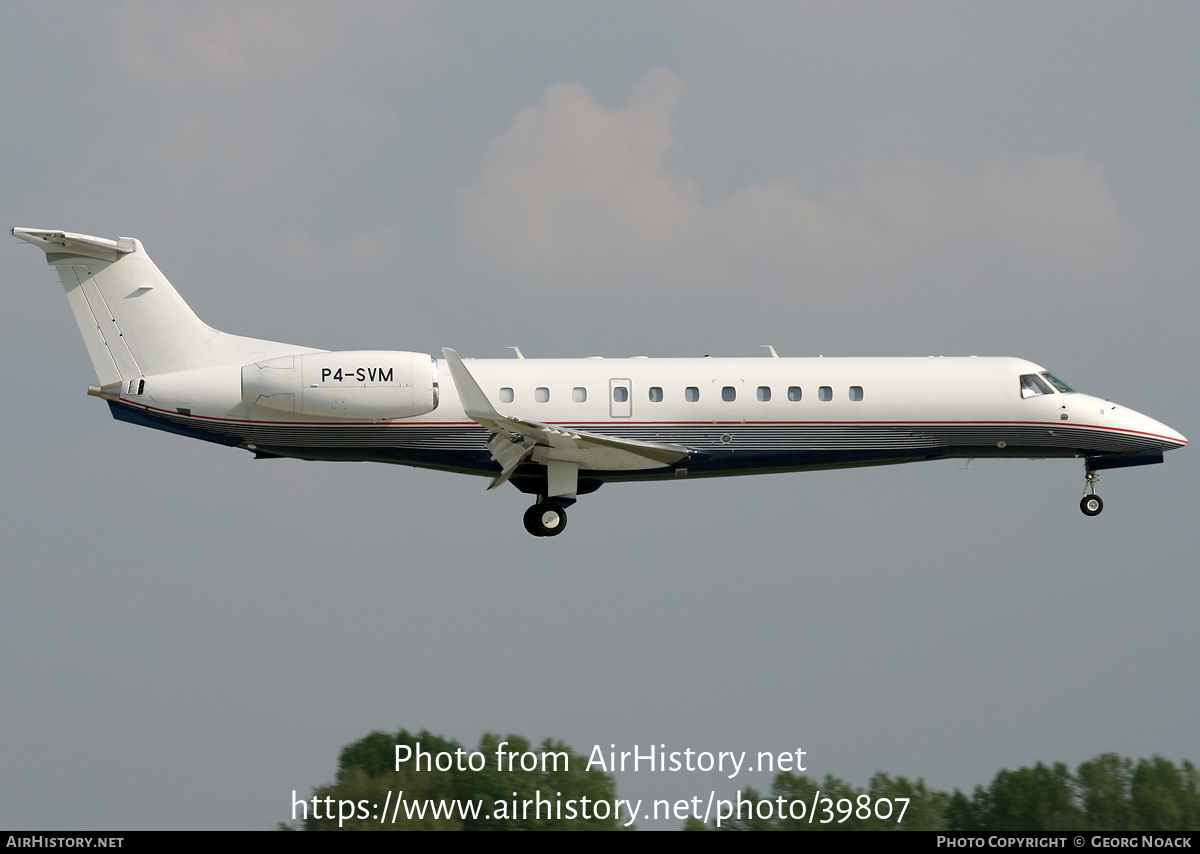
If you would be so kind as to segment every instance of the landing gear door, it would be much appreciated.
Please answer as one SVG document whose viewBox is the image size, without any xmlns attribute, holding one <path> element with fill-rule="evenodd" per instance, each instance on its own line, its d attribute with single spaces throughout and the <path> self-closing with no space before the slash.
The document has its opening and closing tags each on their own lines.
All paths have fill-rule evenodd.
<svg viewBox="0 0 1200 854">
<path fill-rule="evenodd" d="M 616 418 L 627 418 L 632 416 L 632 402 L 631 379 L 610 379 L 610 416 Z"/>
</svg>

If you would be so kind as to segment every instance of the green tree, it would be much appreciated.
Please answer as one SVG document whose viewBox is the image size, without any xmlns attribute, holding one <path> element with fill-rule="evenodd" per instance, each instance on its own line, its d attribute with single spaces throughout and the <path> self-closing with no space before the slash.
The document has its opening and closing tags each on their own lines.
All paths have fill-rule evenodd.
<svg viewBox="0 0 1200 854">
<path fill-rule="evenodd" d="M 878 771 L 872 778 L 868 790 L 872 806 L 871 829 L 918 830 L 942 830 L 946 828 L 947 795 L 943 792 L 929 789 L 924 780 L 920 778 L 914 783 L 902 776 L 894 779 Z M 876 807 L 880 799 L 886 799 L 892 803 L 894 809 L 889 819 L 879 819 Z M 908 804 L 901 822 L 895 821 L 901 810 L 895 801 L 899 798 L 908 798 Z"/>
<path fill-rule="evenodd" d="M 1000 770 L 989 789 L 990 813 L 987 817 L 988 829 L 999 829 L 1016 831 L 1035 830 L 1077 830 L 1087 828 L 1083 813 L 1075 803 L 1073 779 L 1065 764 L 1056 762 L 1051 768 L 1039 762 L 1032 769 L 1022 768 L 1016 771 Z"/>
<path fill-rule="evenodd" d="M 1132 764 L 1130 760 L 1108 752 L 1079 765 L 1076 776 L 1077 789 L 1089 830 L 1126 830 L 1131 828 L 1130 793 Z"/>
<path fill-rule="evenodd" d="M 722 821 L 720 830 L 933 830 L 945 828 L 946 794 L 927 789 L 923 780 L 912 782 L 903 777 L 893 778 L 881 772 L 873 776 L 867 790 L 856 788 L 829 774 L 820 782 L 804 775 L 782 772 L 775 777 L 770 797 L 762 797 L 751 787 L 741 793 L 741 810 L 731 818 Z M 881 799 L 888 799 L 892 809 L 880 805 Z M 896 804 L 896 798 L 908 798 L 908 804 Z M 792 804 L 803 803 L 802 817 L 796 817 L 801 808 Z M 896 821 L 904 808 L 904 822 Z M 688 829 L 702 829 L 691 825 Z"/>
<path fill-rule="evenodd" d="M 469 753 L 459 743 L 424 730 L 415 735 L 403 729 L 394 735 L 376 731 L 342 749 L 336 781 L 315 790 L 304 825 L 307 830 L 474 830 L 613 829 L 623 826 L 611 809 L 617 792 L 612 776 L 594 769 L 586 771 L 587 759 L 560 742 L 546 739 L 536 751 L 521 736 L 484 734 L 478 748 L 485 761 L 473 771 L 468 764 Z M 410 817 L 405 809 L 393 809 L 400 796 L 408 804 L 442 803 L 479 804 L 478 814 L 435 814 L 428 808 Z M 415 758 L 418 744 L 425 755 L 446 754 L 456 759 L 440 771 L 432 761 L 419 765 L 412 759 L 396 765 L 396 746 L 408 747 Z M 596 818 L 595 801 L 607 801 L 606 818 Z M 387 803 L 394 805 L 382 822 L 379 817 Z M 502 742 L 507 742 L 498 761 L 497 751 Z M 525 756 L 527 770 L 522 770 L 520 757 Z M 529 754 L 538 760 L 530 766 Z"/>
<path fill-rule="evenodd" d="M 789 813 L 778 821 L 779 829 L 834 830 L 936 830 L 945 827 L 946 794 L 928 789 L 923 780 L 911 781 L 903 777 L 893 778 L 880 771 L 872 777 L 866 790 L 856 788 L 829 774 L 820 784 L 809 778 L 785 772 L 776 776 L 773 788 L 774 797 L 782 796 L 786 802 L 803 799 L 811 812 L 814 795 L 819 792 L 816 814 L 795 820 Z M 896 803 L 897 798 L 908 799 L 907 805 Z M 884 799 L 890 803 L 890 809 L 880 801 Z M 904 821 L 897 821 L 903 809 Z"/>
<path fill-rule="evenodd" d="M 848 830 L 861 829 L 863 823 L 854 816 L 855 798 L 861 793 L 842 780 L 828 773 L 820 783 L 804 775 L 796 775 L 790 772 L 782 772 L 775 777 L 772 789 L 774 796 L 784 798 L 785 803 L 797 800 L 806 802 L 806 812 L 803 819 L 793 819 L 790 814 L 776 821 L 779 829 L 794 830 Z M 819 798 L 814 809 L 814 797 L 819 794 Z"/>
<path fill-rule="evenodd" d="M 1140 759 L 1132 774 L 1129 789 L 1130 806 L 1137 829 L 1152 830 L 1186 830 L 1200 828 L 1200 799 L 1197 795 L 1197 777 L 1195 769 L 1190 762 L 1184 761 L 1182 771 L 1167 759 L 1156 755 L 1150 760 Z"/>
<path fill-rule="evenodd" d="M 948 799 L 945 817 L 947 830 L 975 832 L 986 830 L 990 804 L 990 798 L 982 786 L 977 786 L 971 799 L 956 789 L 953 795 Z"/>
</svg>

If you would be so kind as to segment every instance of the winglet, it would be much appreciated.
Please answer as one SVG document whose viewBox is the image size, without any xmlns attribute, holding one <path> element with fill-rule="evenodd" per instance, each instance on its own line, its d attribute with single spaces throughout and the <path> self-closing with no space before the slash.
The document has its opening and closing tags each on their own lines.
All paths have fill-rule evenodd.
<svg viewBox="0 0 1200 854">
<path fill-rule="evenodd" d="M 485 420 L 502 421 L 502 417 L 494 408 L 455 350 L 443 347 L 442 353 L 448 365 L 466 415 L 476 421 Z"/>
</svg>

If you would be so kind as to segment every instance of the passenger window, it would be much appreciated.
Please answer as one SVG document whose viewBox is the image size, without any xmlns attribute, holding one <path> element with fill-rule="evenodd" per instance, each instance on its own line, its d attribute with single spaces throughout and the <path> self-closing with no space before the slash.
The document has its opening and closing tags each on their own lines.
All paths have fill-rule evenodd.
<svg viewBox="0 0 1200 854">
<path fill-rule="evenodd" d="M 851 401 L 862 401 L 863 397 L 863 390 L 861 386 L 851 386 L 849 392 L 849 397 Z"/>
<path fill-rule="evenodd" d="M 757 398 L 759 401 L 766 402 L 771 400 L 771 387 L 761 386 L 757 390 Z"/>
<path fill-rule="evenodd" d="M 616 402 L 623 403 L 628 401 L 629 392 L 628 388 L 621 386 L 617 386 L 613 388 L 613 400 Z"/>
<path fill-rule="evenodd" d="M 586 401 L 587 397 L 587 392 L 585 387 L 574 387 L 572 393 L 572 399 L 574 402 L 581 403 Z"/>
<path fill-rule="evenodd" d="M 649 390 L 649 400 L 652 402 L 661 402 L 663 399 L 663 391 L 661 387 L 651 387 Z"/>
<path fill-rule="evenodd" d="M 500 401 L 503 403 L 511 403 L 514 399 L 514 393 L 512 388 L 506 388 L 500 388 Z"/>
<path fill-rule="evenodd" d="M 833 399 L 833 392 L 831 387 L 825 386 L 819 387 L 819 392 L 818 396 L 821 401 L 829 401 Z"/>
<path fill-rule="evenodd" d="M 792 386 L 788 390 L 788 401 L 797 402 L 802 399 L 802 387 Z"/>
<path fill-rule="evenodd" d="M 699 389 L 696 387 L 687 387 L 685 390 L 685 400 L 689 402 L 695 402 L 699 400 Z"/>
<path fill-rule="evenodd" d="M 721 395 L 724 402 L 732 402 L 736 400 L 736 388 L 731 386 L 724 386 Z"/>
<path fill-rule="evenodd" d="M 534 398 L 536 402 L 544 403 L 549 401 L 550 396 L 549 389 L 545 387 L 539 387 L 535 389 Z"/>
<path fill-rule="evenodd" d="M 1051 389 L 1042 378 L 1034 374 L 1022 375 L 1020 379 L 1020 393 L 1022 398 L 1029 398 L 1052 393 Z"/>
</svg>

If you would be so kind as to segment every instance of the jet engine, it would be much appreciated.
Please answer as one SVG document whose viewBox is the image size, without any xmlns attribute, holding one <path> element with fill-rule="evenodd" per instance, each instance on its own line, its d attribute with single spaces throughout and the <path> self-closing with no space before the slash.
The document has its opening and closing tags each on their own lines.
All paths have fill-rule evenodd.
<svg viewBox="0 0 1200 854">
<path fill-rule="evenodd" d="M 241 370 L 242 398 L 246 403 L 288 413 L 359 420 L 388 420 L 416 416 L 433 411 L 438 406 L 438 374 L 436 361 L 428 354 L 398 351 L 339 351 L 310 353 L 279 357 L 243 366 Z"/>
</svg>

